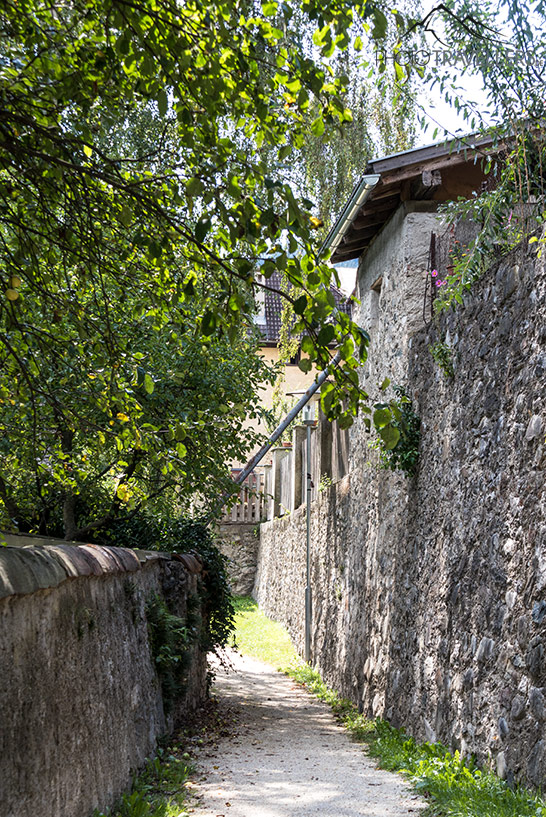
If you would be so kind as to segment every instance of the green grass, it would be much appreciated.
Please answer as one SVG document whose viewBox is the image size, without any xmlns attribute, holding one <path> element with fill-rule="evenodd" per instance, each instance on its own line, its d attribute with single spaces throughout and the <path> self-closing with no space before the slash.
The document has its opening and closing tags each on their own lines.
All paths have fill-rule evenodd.
<svg viewBox="0 0 546 817">
<path fill-rule="evenodd" d="M 286 629 L 280 624 L 269 619 L 258 607 L 255 601 L 249 597 L 235 597 L 234 601 L 235 615 L 235 631 L 232 643 L 244 654 L 265 662 L 282 671 L 286 671 L 302 663 L 296 652 Z"/>
<path fill-rule="evenodd" d="M 462 758 L 457 751 L 453 754 L 440 744 L 418 743 L 406 734 L 381 720 L 371 721 L 359 713 L 351 701 L 342 698 L 326 686 L 318 672 L 298 659 L 285 629 L 265 616 L 251 599 L 241 598 L 236 603 L 236 625 L 235 640 L 241 652 L 261 659 L 279 668 L 322 700 L 329 704 L 337 718 L 344 724 L 354 739 L 364 744 L 368 753 L 378 760 L 378 765 L 382 768 L 403 773 L 430 804 L 421 815 L 429 817 L 546 817 L 546 803 L 540 796 L 522 788 L 511 789 L 494 774 L 479 769 L 471 759 Z"/>
<path fill-rule="evenodd" d="M 148 760 L 144 769 L 134 780 L 131 792 L 123 795 L 113 809 L 104 813 L 95 811 L 93 817 L 190 817 L 184 809 L 186 798 L 185 784 L 192 769 L 188 764 L 190 756 L 186 753 L 181 755 L 176 753 L 178 747 L 174 746 L 167 750 L 159 750 L 156 758 Z"/>
</svg>

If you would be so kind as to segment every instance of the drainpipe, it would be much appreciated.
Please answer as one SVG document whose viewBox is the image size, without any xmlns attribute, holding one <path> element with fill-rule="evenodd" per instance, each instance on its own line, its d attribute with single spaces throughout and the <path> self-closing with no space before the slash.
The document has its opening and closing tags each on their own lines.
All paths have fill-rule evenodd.
<svg viewBox="0 0 546 817">
<path fill-rule="evenodd" d="M 232 482 L 236 485 L 240 485 L 251 474 L 282 434 L 322 385 L 330 373 L 339 363 L 341 359 L 341 353 L 337 352 L 328 365 L 318 376 L 296 404 L 273 432 L 267 441 L 251 459 L 240 473 Z M 209 524 L 216 520 L 230 496 L 230 492 L 224 492 L 206 516 Z"/>
<path fill-rule="evenodd" d="M 273 445 L 322 385 L 330 373 L 331 369 L 335 368 L 339 364 L 342 354 L 338 352 L 327 367 L 322 371 L 300 399 L 274 431 L 266 442 L 252 458 L 234 481 L 237 484 L 242 484 L 257 466 Z"/>
<path fill-rule="evenodd" d="M 311 428 L 315 420 L 305 414 L 311 415 L 311 405 L 304 414 L 304 422 L 306 426 L 306 465 L 307 469 L 306 492 L 306 576 L 305 599 L 305 628 L 304 657 L 305 663 L 310 664 L 311 660 L 311 633 L 312 611 L 312 593 L 310 563 L 311 541 L 311 493 L 312 489 L 311 458 Z"/>
</svg>

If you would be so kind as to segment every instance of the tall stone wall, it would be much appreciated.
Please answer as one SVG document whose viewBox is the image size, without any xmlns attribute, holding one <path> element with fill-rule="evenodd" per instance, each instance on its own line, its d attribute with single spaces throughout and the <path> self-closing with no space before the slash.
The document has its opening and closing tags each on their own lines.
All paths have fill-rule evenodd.
<svg viewBox="0 0 546 817">
<path fill-rule="evenodd" d="M 546 278 L 544 263 L 531 254 L 505 259 L 475 284 L 463 307 L 442 317 L 437 327 L 420 329 L 417 312 L 406 318 L 413 326 L 401 340 L 403 315 L 391 310 L 382 287 L 375 317 L 376 357 L 362 376 L 368 384 L 389 374 L 410 388 L 422 425 L 419 472 L 412 479 L 378 469 L 362 428 L 357 424 L 351 442 L 350 475 L 321 494 L 312 509 L 313 659 L 329 683 L 356 702 L 367 715 L 386 717 L 421 739 L 437 740 L 476 755 L 504 777 L 522 779 L 537 786 L 546 784 Z M 305 517 L 303 509 L 287 518 L 262 524 L 256 597 L 267 613 L 286 623 L 301 650 L 303 643 Z M 446 379 L 429 354 L 429 345 L 443 335 L 454 348 L 455 377 Z M 390 269 L 400 289 L 423 280 L 417 265 L 403 263 Z M 364 271 L 360 281 L 363 310 L 368 309 L 366 282 Z"/>
<path fill-rule="evenodd" d="M 206 657 L 194 646 L 185 695 L 170 714 L 165 713 L 155 662 L 150 650 L 146 603 L 154 593 L 163 596 L 172 611 L 184 617 L 188 598 L 197 591 L 198 568 L 190 557 L 189 568 L 163 554 L 137 553 L 123 548 L 50 544 L 46 546 L 0 547 L 0 814 L 4 817 L 89 817 L 95 808 L 105 809 L 131 784 L 131 776 L 156 749 L 156 742 L 202 700 L 206 691 Z"/>
<path fill-rule="evenodd" d="M 257 565 L 259 538 L 257 522 L 223 522 L 218 525 L 215 537 L 215 543 L 219 549 L 227 558 L 227 568 L 231 591 L 235 595 L 249 595 L 253 590 Z"/>
</svg>

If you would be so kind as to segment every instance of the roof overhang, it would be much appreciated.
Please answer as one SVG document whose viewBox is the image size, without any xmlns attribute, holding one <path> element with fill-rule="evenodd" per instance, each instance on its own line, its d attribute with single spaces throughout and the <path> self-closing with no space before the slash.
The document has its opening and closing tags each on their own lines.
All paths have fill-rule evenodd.
<svg viewBox="0 0 546 817">
<path fill-rule="evenodd" d="M 343 239 L 347 231 L 350 227 L 359 211 L 369 197 L 372 191 L 379 181 L 381 177 L 377 174 L 370 174 L 362 177 L 355 187 L 344 209 L 328 235 L 323 245 L 323 249 L 330 249 L 333 257 L 339 244 Z"/>
<path fill-rule="evenodd" d="M 355 187 L 346 205 L 327 237 L 323 247 L 330 248 L 332 263 L 354 259 L 362 255 L 402 202 L 413 200 L 427 200 L 433 202 L 453 200 L 460 196 L 469 197 L 475 192 L 479 193 L 487 179 L 480 160 L 498 152 L 501 147 L 494 145 L 491 136 L 467 136 L 462 138 L 410 150 L 380 158 L 368 163 L 365 174 Z"/>
</svg>

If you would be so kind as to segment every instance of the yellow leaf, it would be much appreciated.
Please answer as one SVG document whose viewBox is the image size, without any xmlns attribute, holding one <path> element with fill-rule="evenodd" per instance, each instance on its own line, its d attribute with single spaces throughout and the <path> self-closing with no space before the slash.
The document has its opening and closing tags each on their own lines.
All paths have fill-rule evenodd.
<svg viewBox="0 0 546 817">
<path fill-rule="evenodd" d="M 117 415 L 117 417 L 120 421 L 125 422 L 129 422 L 130 419 L 129 416 L 124 413 L 120 412 Z"/>
<path fill-rule="evenodd" d="M 309 218 L 312 229 L 317 229 L 321 228 L 324 224 L 323 220 L 319 218 L 312 216 Z"/>
<path fill-rule="evenodd" d="M 92 157 L 91 156 L 93 152 L 91 147 L 87 145 L 85 145 L 83 146 L 83 150 L 84 154 L 88 157 Z"/>
<path fill-rule="evenodd" d="M 10 288 L 8 288 L 5 293 L 6 297 L 9 301 L 15 301 L 19 297 L 19 293 L 14 289 Z"/>
<path fill-rule="evenodd" d="M 128 502 L 133 493 L 126 484 L 122 484 L 118 486 L 116 493 L 119 499 L 124 502 Z"/>
</svg>

